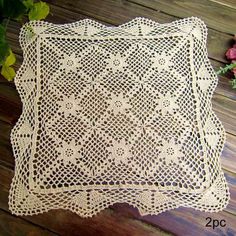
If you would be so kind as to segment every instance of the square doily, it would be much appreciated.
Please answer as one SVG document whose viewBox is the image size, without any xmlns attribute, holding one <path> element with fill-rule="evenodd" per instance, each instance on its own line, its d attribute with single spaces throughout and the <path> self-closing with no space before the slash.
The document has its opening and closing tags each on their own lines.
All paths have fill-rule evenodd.
<svg viewBox="0 0 236 236">
<path fill-rule="evenodd" d="M 108 27 L 92 20 L 86 19 L 70 24 L 59 25 L 38 21 L 28 23 L 21 30 L 20 41 L 24 54 L 24 61 L 16 76 L 15 83 L 23 104 L 23 111 L 11 134 L 11 140 L 16 161 L 15 175 L 11 187 L 9 199 L 10 210 L 17 215 L 31 215 L 57 208 L 69 209 L 84 217 L 91 216 L 117 202 L 126 202 L 138 208 L 141 214 L 156 214 L 182 205 L 205 211 L 219 211 L 227 205 L 229 198 L 229 192 L 220 164 L 220 156 L 225 140 L 225 132 L 221 123 L 212 110 L 211 99 L 218 80 L 207 56 L 206 42 L 207 38 L 207 28 L 203 21 L 195 17 L 186 18 L 165 24 L 159 24 L 148 19 L 139 17 L 117 27 Z"/>
</svg>

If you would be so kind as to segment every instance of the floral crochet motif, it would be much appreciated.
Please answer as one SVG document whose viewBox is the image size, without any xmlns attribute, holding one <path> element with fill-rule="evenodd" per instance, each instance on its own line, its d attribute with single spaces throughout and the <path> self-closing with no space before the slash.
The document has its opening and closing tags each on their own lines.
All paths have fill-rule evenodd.
<svg viewBox="0 0 236 236">
<path fill-rule="evenodd" d="M 58 60 L 62 63 L 61 64 L 60 68 L 62 69 L 65 69 L 66 73 L 71 72 L 69 71 L 76 72 L 77 68 L 78 68 L 82 65 L 79 64 L 79 60 L 80 59 L 76 58 L 75 53 L 73 53 L 70 55 L 65 54 L 64 57 L 65 58 Z"/>
<path fill-rule="evenodd" d="M 64 97 L 63 101 L 59 101 L 56 103 L 60 105 L 59 112 L 63 112 L 66 118 L 70 115 L 76 115 L 76 112 L 79 110 L 78 101 L 77 102 L 73 93 L 71 96 L 67 98 L 68 97 Z"/>
<path fill-rule="evenodd" d="M 151 59 L 152 63 L 153 61 L 152 68 L 157 69 L 160 73 L 163 70 L 169 70 L 169 66 L 170 67 L 174 64 L 171 61 L 171 56 L 167 56 L 165 52 L 160 53 L 162 54 L 158 54 L 153 58 Z"/>
<path fill-rule="evenodd" d="M 114 113 L 116 115 L 119 113 L 124 113 L 126 110 L 131 108 L 132 107 L 129 103 L 128 105 L 128 99 L 125 98 L 124 99 L 122 94 L 121 94 L 118 96 L 112 95 L 111 98 L 110 104 L 110 108 Z"/>
<path fill-rule="evenodd" d="M 114 55 L 112 54 L 111 53 L 110 58 L 106 59 L 106 60 L 108 64 L 107 63 L 107 68 L 113 69 L 112 70 L 114 73 L 119 70 L 123 69 L 123 67 L 127 66 L 127 63 L 125 61 L 125 57 L 122 57 L 120 53 L 118 51 L 118 53 Z"/>
<path fill-rule="evenodd" d="M 59 158 L 61 160 L 66 164 L 71 163 L 76 164 L 76 158 L 77 160 L 80 156 L 79 152 L 81 148 L 82 147 L 75 144 L 75 140 L 71 140 L 71 142 L 70 143 L 64 142 L 63 141 L 63 145 L 55 149 L 60 153 Z"/>
<path fill-rule="evenodd" d="M 170 92 L 167 92 L 166 95 L 160 94 L 159 95 L 160 99 L 159 100 L 159 105 L 157 107 L 158 110 L 161 110 L 162 115 L 166 115 L 167 113 L 167 112 L 171 114 L 173 114 L 176 109 L 178 109 L 178 105 L 176 103 L 176 98 L 172 96 L 171 96 Z"/>
<path fill-rule="evenodd" d="M 126 144 L 125 140 L 118 141 L 114 141 L 113 139 L 113 146 L 109 147 L 108 149 L 111 153 L 114 158 L 115 163 L 116 165 L 124 163 L 127 163 L 131 155 L 130 150 L 128 149 L 130 149 L 129 145 Z"/>
<path fill-rule="evenodd" d="M 169 141 L 163 141 L 163 145 L 161 149 L 160 148 L 161 152 L 159 155 L 159 158 L 163 158 L 164 159 L 166 164 L 168 165 L 172 163 L 177 164 L 180 162 L 179 158 L 183 157 L 183 153 L 180 151 L 181 147 L 180 145 L 176 144 L 175 143 L 173 139 L 172 140 L 168 142 Z"/>
</svg>

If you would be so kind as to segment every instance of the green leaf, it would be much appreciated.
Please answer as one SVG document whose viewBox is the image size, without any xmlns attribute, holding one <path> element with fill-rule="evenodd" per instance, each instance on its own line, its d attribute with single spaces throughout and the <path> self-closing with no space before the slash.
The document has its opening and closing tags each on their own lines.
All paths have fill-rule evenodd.
<svg viewBox="0 0 236 236">
<path fill-rule="evenodd" d="M 9 81 L 13 80 L 16 74 L 14 68 L 4 65 L 3 65 L 1 70 L 1 74 Z"/>
<path fill-rule="evenodd" d="M 15 71 L 13 67 L 11 67 L 15 62 L 16 60 L 15 55 L 13 53 L 11 49 L 8 52 L 9 54 L 6 58 L 4 62 L 3 63 L 1 71 L 1 73 L 7 80 L 12 81 L 15 76 Z"/>
<path fill-rule="evenodd" d="M 27 9 L 31 9 L 32 8 L 34 4 L 34 0 L 24 0 L 23 3 Z"/>
<path fill-rule="evenodd" d="M 40 2 L 35 3 L 33 6 L 30 10 L 28 16 L 30 21 L 31 20 L 38 20 L 45 19 L 49 13 L 49 8 L 48 4 L 47 4 L 44 2 L 40 1 Z"/>
<path fill-rule="evenodd" d="M 231 70 L 236 67 L 236 63 L 232 63 L 234 64 L 229 64 L 224 67 L 225 68 L 220 67 L 220 68 L 216 73 L 219 75 L 224 74 L 230 70 Z"/>
<path fill-rule="evenodd" d="M 230 81 L 231 84 L 233 89 L 236 89 L 236 78 Z"/>
<path fill-rule="evenodd" d="M 10 66 L 14 64 L 16 60 L 16 58 L 11 49 L 10 48 L 10 53 L 9 54 L 4 62 L 4 64 L 2 65 L 9 66 Z"/>
</svg>

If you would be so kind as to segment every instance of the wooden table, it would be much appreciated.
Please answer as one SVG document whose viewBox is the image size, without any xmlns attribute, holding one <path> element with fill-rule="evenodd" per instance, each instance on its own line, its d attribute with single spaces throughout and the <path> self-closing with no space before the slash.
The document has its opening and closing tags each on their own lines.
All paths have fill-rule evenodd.
<svg viewBox="0 0 236 236">
<path fill-rule="evenodd" d="M 94 236 L 105 235 L 109 236 L 116 235 L 124 236 L 129 235 L 133 236 L 164 235 L 230 235 L 236 235 L 236 100 L 236 90 L 231 89 L 228 78 L 220 76 L 219 83 L 213 97 L 213 109 L 222 121 L 227 132 L 227 141 L 222 156 L 222 165 L 230 187 L 231 199 L 228 206 L 224 211 L 217 213 L 206 213 L 187 208 L 181 208 L 153 216 L 140 216 L 137 210 L 127 204 L 116 204 L 89 219 L 83 219 L 73 213 L 63 210 L 54 210 L 47 213 L 29 217 L 17 217 L 11 214 L 8 209 L 8 194 L 11 181 L 14 171 L 14 159 L 9 139 L 10 132 L 20 115 L 22 107 L 20 99 L 13 83 L 0 78 L 0 235 L 65 235 Z M 138 16 L 148 17 L 161 23 L 170 22 L 176 19 L 189 16 L 197 16 L 204 20 L 208 27 L 208 47 L 209 57 L 216 70 L 226 62 L 224 55 L 228 47 L 232 46 L 232 36 L 236 31 L 236 0 L 203 0 L 193 1 L 181 0 L 177 1 L 171 0 L 91 0 L 59 0 L 55 1 L 49 0 L 51 15 L 46 19 L 50 22 L 59 23 L 66 23 L 85 18 L 91 18 L 108 25 L 118 25 Z M 17 56 L 16 70 L 22 62 L 22 52 L 19 46 L 18 39 L 20 24 L 16 22 L 10 21 L 8 29 L 8 38 L 13 49 Z M 206 216 L 216 220 L 226 220 L 226 226 L 214 228 L 206 226 Z"/>
</svg>

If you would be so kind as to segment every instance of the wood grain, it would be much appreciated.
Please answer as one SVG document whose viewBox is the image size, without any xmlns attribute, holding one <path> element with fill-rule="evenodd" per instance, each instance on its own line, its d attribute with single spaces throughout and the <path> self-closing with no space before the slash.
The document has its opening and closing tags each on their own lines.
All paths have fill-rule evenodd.
<svg viewBox="0 0 236 236">
<path fill-rule="evenodd" d="M 226 6 L 213 1 L 205 0 L 197 0 L 199 1 L 191 0 L 167 0 L 169 1 L 163 0 L 129 0 L 135 2 L 146 7 L 161 11 L 167 14 L 177 16 L 182 18 L 185 17 L 197 16 L 203 19 L 207 24 L 209 28 L 215 29 L 219 31 L 224 32 L 231 34 L 234 34 L 236 29 L 234 22 L 236 22 L 236 17 L 235 10 Z"/>
<path fill-rule="evenodd" d="M 228 133 L 227 133 L 226 137 L 226 141 L 221 157 L 222 167 L 226 170 L 233 173 L 236 173 L 236 164 L 235 166 L 236 160 L 236 136 L 232 135 Z M 235 199 L 236 201 L 236 198 Z"/>
<path fill-rule="evenodd" d="M 58 235 L 45 229 L 43 229 L 40 227 L 34 225 L 18 217 L 16 217 L 8 213 L 1 210 L 0 211 L 0 235 L 5 236 L 10 236 L 14 235 L 21 236 L 27 236 L 25 235 L 32 236 L 53 236 Z"/>
<path fill-rule="evenodd" d="M 236 101 L 228 98 L 228 97 L 218 94 L 215 93 L 213 96 L 212 102 L 213 106 L 213 109 L 223 124 L 227 132 L 231 134 L 236 135 L 236 118 L 235 120 L 236 112 Z"/>
<path fill-rule="evenodd" d="M 235 0 L 209 0 L 212 2 L 218 3 L 218 4 L 229 7 L 235 10 L 236 10 L 236 4 Z"/>
<path fill-rule="evenodd" d="M 51 9 L 54 16 L 58 16 L 60 13 L 60 7 L 58 6 L 63 6 L 63 8 L 68 10 L 71 12 L 85 15 L 97 20 L 114 25 L 118 25 L 126 22 L 136 17 L 140 16 L 149 18 L 156 21 L 160 23 L 167 23 L 179 19 L 177 17 L 164 14 L 156 10 L 150 9 L 127 1 L 107 0 L 81 0 L 70 2 L 66 2 L 62 0 L 55 1 L 49 0 L 51 4 Z M 214 30 L 210 29 L 208 31 L 208 43 L 209 57 L 218 61 L 227 62 L 225 58 L 225 53 L 227 49 L 231 46 L 233 42 L 232 35 L 231 35 Z M 52 17 L 54 18 L 49 18 L 49 20 L 58 24 L 57 17 Z M 74 20 L 74 16 L 72 15 L 72 16 Z"/>
<path fill-rule="evenodd" d="M 15 88 L 9 83 L 0 83 L 0 120 L 7 122 L 11 124 L 15 124 L 22 111 L 22 104 L 20 100 L 20 98 Z"/>
<path fill-rule="evenodd" d="M 127 215 L 132 218 L 135 217 L 138 219 L 153 225 L 154 226 L 158 225 L 160 227 L 164 230 L 168 230 L 168 231 L 177 235 L 184 236 L 182 235 L 195 236 L 197 235 L 202 236 L 207 236 L 230 235 L 236 235 L 235 222 L 235 216 L 231 214 L 224 211 L 217 213 L 206 213 L 194 210 L 195 209 L 188 208 L 188 210 L 185 208 L 181 208 L 162 213 L 158 215 L 139 217 L 136 209 L 133 209 L 126 204 L 116 204 L 118 205 L 111 207 L 122 215 Z M 227 225 L 225 228 L 218 229 L 214 229 L 205 227 L 207 222 L 205 217 L 211 217 L 214 219 L 222 220 L 220 219 L 226 219 Z"/>
</svg>

